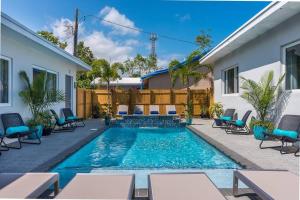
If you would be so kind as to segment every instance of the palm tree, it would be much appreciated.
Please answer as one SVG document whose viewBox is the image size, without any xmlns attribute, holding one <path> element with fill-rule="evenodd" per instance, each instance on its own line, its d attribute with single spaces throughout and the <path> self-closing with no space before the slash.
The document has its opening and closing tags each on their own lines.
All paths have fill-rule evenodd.
<svg viewBox="0 0 300 200">
<path fill-rule="evenodd" d="M 270 72 L 264 75 L 259 82 L 256 82 L 252 80 L 241 77 L 241 78 L 243 82 L 241 88 L 245 90 L 241 96 L 241 97 L 250 103 L 256 111 L 258 120 L 265 122 L 268 116 L 269 111 L 273 108 L 279 96 L 278 90 L 282 81 L 283 81 L 285 75 L 281 76 L 276 84 L 275 85 L 273 80 L 274 76 L 274 72 L 272 71 L 271 71 Z"/>
<path fill-rule="evenodd" d="M 122 64 L 120 63 L 116 63 L 110 64 L 107 60 L 103 59 L 98 59 L 92 62 L 92 69 L 89 73 L 89 77 L 90 75 L 93 79 L 94 81 L 94 78 L 99 77 L 101 82 L 105 82 L 106 83 L 107 91 L 107 103 L 108 101 L 107 110 L 107 114 L 110 114 L 110 97 L 109 92 L 110 82 L 118 79 L 121 78 L 118 72 L 122 68 Z"/>
<path fill-rule="evenodd" d="M 202 72 L 198 69 L 201 67 L 198 60 L 194 60 L 196 56 L 200 55 L 200 53 L 198 50 L 194 51 L 188 56 L 186 61 L 180 66 L 177 65 L 169 67 L 171 78 L 173 88 L 178 79 L 186 89 L 187 87 L 187 103 L 186 101 L 188 115 L 189 114 L 190 115 L 192 111 L 192 107 L 190 99 L 190 87 L 192 83 L 196 83 L 202 79 L 207 77 L 207 73 Z M 177 63 L 175 62 L 175 60 L 173 64 Z"/>
<path fill-rule="evenodd" d="M 42 72 L 38 74 L 36 78 L 31 83 L 27 74 L 24 70 L 19 73 L 20 78 L 24 81 L 25 85 L 25 89 L 23 89 L 20 93 L 19 91 L 19 95 L 22 99 L 24 103 L 28 105 L 31 112 L 34 120 L 37 120 L 40 114 L 53 105 L 58 102 L 64 101 L 64 94 L 61 90 L 51 89 L 47 88 L 48 83 L 49 79 L 47 79 L 47 77 L 46 72 Z"/>
</svg>

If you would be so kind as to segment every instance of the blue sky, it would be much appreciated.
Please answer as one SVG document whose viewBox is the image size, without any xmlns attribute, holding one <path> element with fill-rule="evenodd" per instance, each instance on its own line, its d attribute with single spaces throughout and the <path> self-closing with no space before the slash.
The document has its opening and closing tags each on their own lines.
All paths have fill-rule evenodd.
<svg viewBox="0 0 300 200">
<path fill-rule="evenodd" d="M 46 30 L 53 31 L 61 40 L 66 41 L 70 44 L 67 50 L 71 51 L 72 42 L 70 30 L 65 29 L 73 21 L 75 8 L 79 8 L 81 19 L 79 39 L 85 41 L 86 44 L 91 47 L 97 57 L 103 57 L 111 61 L 121 61 L 134 56 L 138 53 L 147 56 L 150 52 L 150 48 L 149 35 L 111 25 L 100 21 L 98 17 L 147 31 L 169 36 L 193 42 L 198 34 L 203 30 L 208 32 L 213 38 L 213 47 L 262 9 L 270 3 L 268 2 L 259 2 L 255 1 L 251 2 L 242 2 L 232 1 L 228 2 L 216 1 L 160 1 L 154 0 L 150 1 L 142 0 L 71 0 L 1 0 L 2 4 L 2 11 L 14 18 L 18 21 L 35 31 L 42 30 Z M 190 44 L 165 39 L 163 38 L 158 38 L 157 45 L 157 53 L 160 66 L 165 67 L 169 60 L 175 58 L 181 60 L 193 50 L 197 47 Z M 83 20 L 85 15 L 92 15 L 97 17 L 87 17 Z"/>
</svg>

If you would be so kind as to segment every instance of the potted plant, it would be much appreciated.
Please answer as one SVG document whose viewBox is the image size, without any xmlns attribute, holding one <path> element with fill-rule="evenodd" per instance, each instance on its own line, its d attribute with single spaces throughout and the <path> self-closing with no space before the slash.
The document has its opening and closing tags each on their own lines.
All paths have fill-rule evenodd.
<svg viewBox="0 0 300 200">
<path fill-rule="evenodd" d="M 244 91 L 241 97 L 251 104 L 255 110 L 257 114 L 257 119 L 252 120 L 251 124 L 253 133 L 256 139 L 264 139 L 264 132 L 268 130 L 268 131 L 272 131 L 273 124 L 270 120 L 270 113 L 274 108 L 277 100 L 280 96 L 280 91 L 279 93 L 280 85 L 284 78 L 284 75 L 280 77 L 277 83 L 275 85 L 273 80 L 274 76 L 274 72 L 270 71 L 262 77 L 260 81 L 256 82 L 252 80 L 241 77 L 243 82 L 241 87 Z"/>
<path fill-rule="evenodd" d="M 64 101 L 64 94 L 62 91 L 48 88 L 48 81 L 47 77 L 46 72 L 40 72 L 31 83 L 28 76 L 24 70 L 19 73 L 20 78 L 24 81 L 25 85 L 24 89 L 18 93 L 23 101 L 29 108 L 33 117 L 28 121 L 28 125 L 32 128 L 38 129 L 40 137 L 41 136 L 44 128 L 48 128 L 49 123 L 49 119 L 45 113 L 46 109 L 59 102 Z"/>
<path fill-rule="evenodd" d="M 220 120 L 221 115 L 224 113 L 223 106 L 221 103 L 216 103 L 212 104 L 209 108 L 209 112 L 210 116 L 214 118 L 216 126 L 221 126 L 222 124 L 222 120 Z"/>
<path fill-rule="evenodd" d="M 110 107 L 112 106 L 107 105 L 105 108 L 105 116 L 104 117 L 105 121 L 105 125 L 108 126 L 110 125 L 111 120 L 112 116 L 111 112 L 111 108 Z"/>
<path fill-rule="evenodd" d="M 201 108 L 201 118 L 207 118 L 208 116 L 208 109 L 206 105 L 203 105 Z"/>
<path fill-rule="evenodd" d="M 190 100 L 187 104 L 185 112 L 185 116 L 186 122 L 187 125 L 191 125 L 192 124 L 193 110 L 193 105 L 191 101 Z"/>
<path fill-rule="evenodd" d="M 95 118 L 99 118 L 100 116 L 100 109 L 99 105 L 94 105 L 92 109 L 92 117 Z"/>
</svg>

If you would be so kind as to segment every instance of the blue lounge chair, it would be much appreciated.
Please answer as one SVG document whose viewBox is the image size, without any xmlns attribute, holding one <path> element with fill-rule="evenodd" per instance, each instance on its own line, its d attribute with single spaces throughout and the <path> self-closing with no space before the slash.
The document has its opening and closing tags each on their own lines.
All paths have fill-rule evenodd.
<svg viewBox="0 0 300 200">
<path fill-rule="evenodd" d="M 50 109 L 50 111 L 54 117 L 56 122 L 53 128 L 53 132 L 70 132 L 74 131 L 76 127 L 74 126 L 73 125 L 73 121 L 68 121 L 64 119 L 66 118 L 59 118 L 55 111 L 52 109 Z M 55 129 L 56 125 L 59 128 Z"/>
<path fill-rule="evenodd" d="M 259 137 L 260 136 L 256 136 L 256 139 L 260 139 L 261 141 L 260 145 L 258 146 L 262 149 L 268 148 L 272 148 L 270 147 L 262 147 L 263 142 L 267 140 L 273 139 L 281 141 L 280 152 L 281 154 L 285 154 L 288 152 L 284 151 L 284 146 L 288 147 L 288 143 L 294 143 L 300 141 L 299 139 L 300 127 L 300 115 L 284 115 L 281 119 L 276 129 L 274 129 L 272 133 L 268 133 L 267 131 L 262 132 L 263 135 Z M 297 154 L 299 151 L 299 146 L 296 146 L 296 151 L 294 152 L 295 156 L 299 156 Z"/>
<path fill-rule="evenodd" d="M 144 106 L 142 105 L 135 105 L 134 110 L 134 115 L 143 115 L 144 113 Z"/>
<path fill-rule="evenodd" d="M 227 121 L 231 121 L 233 120 L 234 112 L 235 114 L 235 109 L 226 109 L 223 115 L 219 116 L 221 117 L 219 118 L 214 119 L 214 121 L 212 125 L 213 128 L 217 128 L 224 127 Z"/>
<path fill-rule="evenodd" d="M 248 134 L 250 133 L 250 130 L 247 125 L 247 121 L 252 111 L 250 110 L 248 110 L 244 115 L 242 119 L 241 120 L 237 120 L 229 121 L 226 122 L 225 131 L 227 134 L 231 133 Z"/>
<path fill-rule="evenodd" d="M 38 135 L 38 129 L 31 129 L 27 126 L 25 124 L 20 114 L 16 113 L 6 113 L 1 115 L 1 118 L 4 129 L 4 134 L 1 138 L 1 144 L 6 148 L 22 149 L 22 143 L 33 144 L 41 144 L 41 141 L 39 136 Z M 8 145 L 4 143 L 3 139 L 4 137 L 11 138 L 15 138 L 19 139 L 17 141 L 18 145 L 16 146 Z M 34 134 L 34 139 L 38 141 L 35 142 L 31 140 L 23 139 Z"/>
<path fill-rule="evenodd" d="M 66 121 L 73 122 L 76 127 L 83 127 L 85 126 L 84 119 L 82 118 L 80 118 L 73 114 L 72 110 L 69 108 L 63 108 L 62 111 L 64 116 L 66 120 Z"/>
</svg>

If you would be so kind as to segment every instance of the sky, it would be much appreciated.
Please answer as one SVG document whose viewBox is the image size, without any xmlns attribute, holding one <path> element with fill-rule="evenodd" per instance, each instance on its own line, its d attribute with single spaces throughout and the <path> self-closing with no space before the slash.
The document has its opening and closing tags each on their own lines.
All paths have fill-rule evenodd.
<svg viewBox="0 0 300 200">
<path fill-rule="evenodd" d="M 1 0 L 1 10 L 18 21 L 34 31 L 46 30 L 54 33 L 61 41 L 65 41 L 69 44 L 66 50 L 72 53 L 72 32 L 70 27 L 74 21 L 75 9 L 79 8 L 79 40 L 85 42 L 85 45 L 91 47 L 96 58 L 104 58 L 112 62 L 120 62 L 133 57 L 138 53 L 144 56 L 149 56 L 151 50 L 149 35 L 144 33 L 120 27 L 100 20 L 104 19 L 147 32 L 153 32 L 158 34 L 158 39 L 156 43 L 156 51 L 159 67 L 163 68 L 167 67 L 170 60 L 175 59 L 182 61 L 191 52 L 198 47 L 193 44 L 171 40 L 160 37 L 162 35 L 187 41 L 194 42 L 197 35 L 204 31 L 212 36 L 212 48 L 238 28 L 262 9 L 269 4 L 269 2 L 255 1 L 186 1 L 130 0 L 37 0 Z"/>
</svg>

